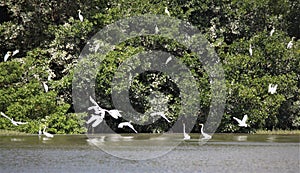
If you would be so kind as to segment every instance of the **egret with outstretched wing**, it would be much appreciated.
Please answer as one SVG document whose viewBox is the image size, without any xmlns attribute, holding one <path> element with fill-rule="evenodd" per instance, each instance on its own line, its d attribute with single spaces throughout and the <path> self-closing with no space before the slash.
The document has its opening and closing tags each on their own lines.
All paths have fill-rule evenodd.
<svg viewBox="0 0 300 173">
<path fill-rule="evenodd" d="M 234 119 L 239 123 L 238 126 L 243 127 L 247 127 L 248 125 L 247 126 L 246 122 L 248 118 L 247 114 L 246 116 L 245 114 L 242 120 L 241 120 L 235 117 L 232 118 Z"/>
<path fill-rule="evenodd" d="M 26 124 L 29 122 L 26 122 L 14 121 L 13 118 L 11 118 L 6 115 L 2 112 L 1 111 L 1 115 L 10 120 L 12 124 L 14 124 L 16 126 Z"/>
</svg>

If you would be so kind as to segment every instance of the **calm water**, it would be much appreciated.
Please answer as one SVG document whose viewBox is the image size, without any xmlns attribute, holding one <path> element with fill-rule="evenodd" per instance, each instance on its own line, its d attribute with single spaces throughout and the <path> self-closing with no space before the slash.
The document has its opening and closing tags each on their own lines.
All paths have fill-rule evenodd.
<svg viewBox="0 0 300 173">
<path fill-rule="evenodd" d="M 40 138 L 37 136 L 0 136 L 0 173 L 10 172 L 14 173 L 19 172 L 112 172 L 129 172 L 133 173 L 142 172 L 244 172 L 298 172 L 300 168 L 300 143 L 299 135 L 259 135 L 237 134 L 215 134 L 212 139 L 205 143 L 199 143 L 199 134 L 193 134 L 191 140 L 182 142 L 173 149 L 169 151 L 168 145 L 172 145 L 173 138 L 154 138 L 154 144 L 152 139 L 153 135 L 145 134 L 140 134 L 132 136 L 127 135 L 124 139 L 113 136 L 102 138 L 88 138 L 84 135 L 57 135 L 52 139 Z M 124 159 L 114 156 L 119 154 L 134 157 L 145 151 L 155 155 L 158 150 L 168 151 L 164 155 L 145 160 L 132 160 Z M 143 140 L 150 141 L 143 147 L 137 147 L 134 145 Z M 111 153 L 104 152 L 102 147 L 108 147 Z M 101 147 L 96 147 L 95 144 Z"/>
</svg>

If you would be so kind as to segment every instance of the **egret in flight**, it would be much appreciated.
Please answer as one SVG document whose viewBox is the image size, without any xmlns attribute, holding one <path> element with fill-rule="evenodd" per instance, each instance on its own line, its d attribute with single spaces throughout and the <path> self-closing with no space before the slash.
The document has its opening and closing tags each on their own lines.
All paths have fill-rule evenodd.
<svg viewBox="0 0 300 173">
<path fill-rule="evenodd" d="M 92 114 L 90 118 L 86 123 L 89 124 L 94 121 L 94 124 L 93 122 L 92 127 L 96 127 L 97 126 L 102 122 L 104 118 L 104 114 L 98 115 L 96 115 Z"/>
<path fill-rule="evenodd" d="M 119 124 L 118 127 L 119 128 L 123 128 L 124 126 L 128 126 L 130 128 L 136 133 L 138 133 L 134 128 L 132 124 L 130 123 L 132 122 L 123 122 Z"/>
<path fill-rule="evenodd" d="M 292 40 L 288 43 L 287 48 L 287 49 L 291 49 L 293 45 L 293 41 L 295 38 L 296 37 L 292 37 Z"/>
<path fill-rule="evenodd" d="M 201 129 L 201 133 L 203 137 L 203 138 L 200 139 L 207 139 L 207 140 L 212 138 L 212 136 L 208 134 L 203 132 L 204 125 L 202 124 L 198 124 L 202 126 Z"/>
<path fill-rule="evenodd" d="M 0 112 L 2 116 L 3 116 L 11 121 L 11 123 L 15 125 L 16 126 L 26 124 L 29 122 L 24 122 L 14 121 L 13 118 L 11 118 L 6 115 L 2 112 Z"/>
<path fill-rule="evenodd" d="M 165 116 L 164 112 L 156 112 L 152 113 L 149 115 L 154 116 L 158 115 L 162 117 L 169 123 L 170 123 L 169 119 Z"/>
<path fill-rule="evenodd" d="M 189 140 L 191 138 L 190 135 L 185 132 L 185 123 L 183 123 L 183 130 L 184 136 L 184 140 Z"/>
<path fill-rule="evenodd" d="M 95 114 L 101 114 L 101 115 L 104 119 L 105 113 L 105 112 L 109 113 L 113 118 L 118 119 L 120 117 L 121 117 L 123 116 L 119 113 L 122 112 L 116 109 L 111 110 L 107 110 L 100 107 L 96 101 L 90 96 L 89 99 L 90 97 L 90 101 L 95 105 L 90 107 L 89 106 L 88 110 L 92 110 L 92 108 L 95 112 Z"/>
<path fill-rule="evenodd" d="M 81 15 L 81 10 L 78 10 L 78 16 L 81 22 L 83 22 L 83 18 L 84 20 L 82 13 Z"/>
<path fill-rule="evenodd" d="M 46 137 L 51 138 L 55 137 L 54 136 L 54 135 L 49 133 L 44 130 L 46 130 L 46 126 L 44 126 L 43 133 Z"/>
<path fill-rule="evenodd" d="M 170 16 L 170 12 L 169 12 L 167 7 L 165 7 L 165 13 L 169 16 Z"/>
<path fill-rule="evenodd" d="M 17 50 L 13 51 L 12 56 L 13 56 L 19 53 L 19 52 L 18 48 Z"/>
<path fill-rule="evenodd" d="M 246 116 L 245 114 L 242 120 L 241 120 L 235 117 L 232 118 L 237 121 L 239 123 L 238 126 L 243 127 L 247 127 L 248 125 L 247 126 L 246 122 L 248 118 L 247 114 Z"/>
<path fill-rule="evenodd" d="M 13 52 L 9 51 L 5 54 L 4 58 L 4 62 L 6 62 L 8 59 L 12 54 L 12 53 Z"/>
<path fill-rule="evenodd" d="M 268 92 L 272 94 L 276 93 L 277 87 L 279 85 L 275 84 L 277 85 L 269 84 L 268 88 Z"/>
<path fill-rule="evenodd" d="M 249 53 L 251 57 L 253 53 L 253 52 L 251 44 L 250 43 L 249 49 Z"/>
</svg>

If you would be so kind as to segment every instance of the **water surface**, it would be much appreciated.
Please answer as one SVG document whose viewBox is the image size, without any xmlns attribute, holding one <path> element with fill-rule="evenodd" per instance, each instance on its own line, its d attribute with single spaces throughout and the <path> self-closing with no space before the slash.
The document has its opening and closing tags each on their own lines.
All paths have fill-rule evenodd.
<svg viewBox="0 0 300 173">
<path fill-rule="evenodd" d="M 162 156 L 151 159 L 143 160 L 129 160 L 116 157 L 103 151 L 98 147 L 94 145 L 93 140 L 98 144 L 110 146 L 116 146 L 112 149 L 119 153 L 135 156 L 137 149 L 134 145 L 134 143 L 145 140 L 155 139 L 158 144 L 164 144 L 159 146 L 146 145 L 143 149 L 147 151 L 155 151 L 158 149 L 164 150 L 165 145 L 171 144 L 173 139 L 157 138 L 157 135 L 145 134 L 129 134 L 122 138 L 111 137 L 101 138 L 89 138 L 85 135 L 57 135 L 53 138 L 38 137 L 37 135 L 25 136 L 0 136 L 0 172 L 73 172 L 130 172 L 134 173 L 143 172 L 292 172 L 298 172 L 300 168 L 299 135 L 260 135 L 238 134 L 215 134 L 212 139 L 205 143 L 199 143 L 199 134 L 192 134 L 192 139 L 181 143 L 173 149 Z"/>
</svg>

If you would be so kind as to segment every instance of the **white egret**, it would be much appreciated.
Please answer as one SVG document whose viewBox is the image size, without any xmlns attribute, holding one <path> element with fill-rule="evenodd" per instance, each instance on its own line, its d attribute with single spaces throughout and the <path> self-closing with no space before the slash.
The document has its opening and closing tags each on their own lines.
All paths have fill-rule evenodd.
<svg viewBox="0 0 300 173">
<path fill-rule="evenodd" d="M 47 84 L 45 83 L 47 82 L 42 82 L 44 89 L 45 92 L 48 92 L 49 88 Z"/>
<path fill-rule="evenodd" d="M 250 44 L 249 49 L 249 53 L 251 57 L 253 54 L 253 52 L 251 44 Z"/>
<path fill-rule="evenodd" d="M 2 116 L 3 116 L 11 121 L 11 123 L 15 125 L 16 126 L 26 124 L 29 122 L 24 122 L 14 121 L 13 118 L 11 118 L 6 115 L 2 112 L 0 112 Z"/>
<path fill-rule="evenodd" d="M 19 52 L 18 48 L 17 50 L 13 51 L 12 56 L 13 56 L 19 53 Z"/>
<path fill-rule="evenodd" d="M 293 45 L 293 41 L 295 38 L 296 37 L 292 37 L 292 40 L 288 43 L 287 48 L 287 49 L 291 49 Z"/>
<path fill-rule="evenodd" d="M 97 126 L 103 121 L 104 117 L 104 115 L 103 114 L 99 115 L 96 115 L 92 114 L 90 118 L 86 123 L 89 124 L 94 121 L 94 124 L 93 122 L 92 127 L 96 127 Z"/>
<path fill-rule="evenodd" d="M 273 35 L 275 31 L 275 27 L 273 26 L 272 30 L 270 32 L 270 36 L 272 36 Z"/>
<path fill-rule="evenodd" d="M 155 34 L 158 34 L 159 32 L 158 26 L 156 24 L 155 26 Z"/>
<path fill-rule="evenodd" d="M 212 138 L 212 136 L 208 134 L 203 132 L 204 125 L 202 124 L 198 124 L 202 126 L 201 129 L 201 133 L 203 137 L 203 138 L 200 139 L 207 139 L 207 140 Z"/>
<path fill-rule="evenodd" d="M 276 93 L 277 87 L 279 85 L 275 84 L 277 85 L 269 84 L 268 88 L 268 92 L 272 94 Z"/>
<path fill-rule="evenodd" d="M 130 121 L 128 122 L 123 122 L 118 125 L 118 128 L 123 128 L 124 126 L 128 126 L 130 128 L 136 133 L 138 133 L 134 128 Z"/>
<path fill-rule="evenodd" d="M 6 62 L 8 59 L 12 54 L 12 53 L 13 52 L 9 51 L 5 54 L 4 58 L 4 62 Z"/>
<path fill-rule="evenodd" d="M 115 109 L 113 110 L 109 110 L 107 111 L 113 118 L 118 119 L 119 117 L 123 117 L 122 116 L 120 113 L 121 111 Z"/>
<path fill-rule="evenodd" d="M 54 136 L 54 135 L 49 133 L 44 130 L 46 130 L 46 126 L 44 126 L 43 133 L 46 137 L 51 138 L 55 137 Z"/>
<path fill-rule="evenodd" d="M 83 22 L 83 18 L 84 20 L 82 13 L 81 15 L 81 10 L 78 10 L 78 16 L 81 22 Z"/>
<path fill-rule="evenodd" d="M 42 134 L 41 127 L 39 127 L 38 135 L 41 136 Z"/>
<path fill-rule="evenodd" d="M 164 112 L 156 112 L 152 113 L 149 115 L 154 116 L 158 115 L 162 117 L 169 123 L 170 123 L 170 122 L 166 116 L 165 116 Z"/>
<path fill-rule="evenodd" d="M 184 140 L 189 140 L 191 138 L 190 135 L 185 132 L 185 123 L 183 123 L 183 130 L 184 136 Z"/>
<path fill-rule="evenodd" d="M 170 58 L 169 56 L 165 63 L 166 64 L 168 64 L 172 59 L 171 55 Z"/>
<path fill-rule="evenodd" d="M 95 105 L 88 108 L 88 110 L 90 110 L 94 109 L 96 115 L 97 114 L 102 114 L 100 115 L 104 116 L 105 112 L 106 111 L 108 110 L 101 108 L 95 100 L 90 96 L 89 99 L 90 97 L 90 101 Z"/>
<path fill-rule="evenodd" d="M 90 96 L 90 101 L 95 105 L 88 108 L 88 110 L 90 110 L 94 109 L 95 113 L 96 114 L 100 114 L 104 119 L 105 113 L 106 112 L 114 118 L 117 119 L 120 117 L 121 117 L 123 116 L 119 113 L 122 112 L 116 109 L 108 110 L 101 108 L 95 100 Z"/>
<path fill-rule="evenodd" d="M 247 114 L 246 116 L 245 114 L 242 120 L 241 120 L 235 117 L 232 118 L 237 121 L 239 123 L 238 126 L 243 127 L 247 127 L 248 125 L 247 126 L 246 122 L 248 118 Z"/>
<path fill-rule="evenodd" d="M 169 16 L 170 16 L 170 12 L 169 12 L 167 7 L 165 7 L 165 13 Z"/>
</svg>

